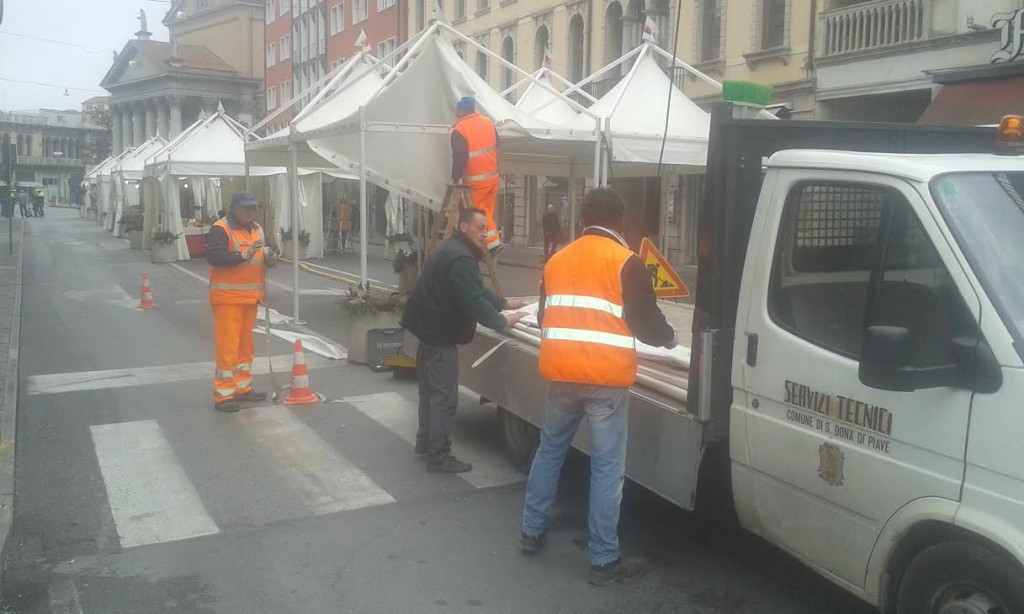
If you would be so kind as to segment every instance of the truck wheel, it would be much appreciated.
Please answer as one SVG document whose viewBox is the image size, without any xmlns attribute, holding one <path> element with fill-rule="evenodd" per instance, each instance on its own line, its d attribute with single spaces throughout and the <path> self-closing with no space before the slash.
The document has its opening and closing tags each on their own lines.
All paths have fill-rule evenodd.
<svg viewBox="0 0 1024 614">
<path fill-rule="evenodd" d="M 1012 614 L 1024 611 L 1024 575 L 1017 563 L 983 546 L 965 542 L 944 542 L 924 550 L 909 565 L 899 586 L 897 598 L 897 614 Z"/>
<path fill-rule="evenodd" d="M 498 407 L 498 416 L 501 432 L 508 458 L 516 469 L 523 473 L 528 473 L 538 446 L 540 435 L 538 428 L 513 413 L 503 408 Z"/>
</svg>

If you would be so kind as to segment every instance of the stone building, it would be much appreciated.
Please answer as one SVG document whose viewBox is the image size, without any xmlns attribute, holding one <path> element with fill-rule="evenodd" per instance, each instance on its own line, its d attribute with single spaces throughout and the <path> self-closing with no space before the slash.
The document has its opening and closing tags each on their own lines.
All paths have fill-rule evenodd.
<svg viewBox="0 0 1024 614">
<path fill-rule="evenodd" d="M 175 0 L 164 20 L 170 35 L 170 42 L 152 41 L 144 13 L 140 14 L 141 27 L 134 40 L 128 42 L 100 84 L 111 93 L 110 107 L 113 123 L 113 152 L 117 153 L 141 144 L 155 133 L 171 139 L 197 120 L 201 112 L 212 113 L 222 104 L 228 113 L 247 125 L 263 113 L 263 88 L 264 64 L 263 49 L 264 13 L 262 0 Z"/>
</svg>

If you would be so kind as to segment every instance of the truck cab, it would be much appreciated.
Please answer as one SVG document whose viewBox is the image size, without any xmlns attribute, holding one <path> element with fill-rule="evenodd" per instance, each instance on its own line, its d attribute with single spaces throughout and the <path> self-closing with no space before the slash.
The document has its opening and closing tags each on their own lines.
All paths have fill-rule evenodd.
<svg viewBox="0 0 1024 614">
<path fill-rule="evenodd" d="M 727 317 L 716 323 L 698 294 L 698 315 L 693 334 L 713 349 L 700 365 L 713 375 L 690 379 L 706 386 L 704 405 L 728 381 L 727 441 L 734 503 L 742 525 L 783 548 L 837 584 L 888 611 L 904 613 L 1024 613 L 1024 468 L 1019 451 L 1024 434 L 1024 240 L 1024 156 L 977 153 L 934 154 L 792 149 L 741 163 L 760 170 L 760 190 L 745 197 L 756 200 L 740 270 L 736 269 L 735 322 Z M 715 360 L 714 351 L 731 352 L 731 360 Z M 731 221 L 742 220 L 742 205 L 736 205 Z M 728 277 L 724 254 L 717 269 Z M 730 295 L 719 285 L 719 300 Z"/>
</svg>

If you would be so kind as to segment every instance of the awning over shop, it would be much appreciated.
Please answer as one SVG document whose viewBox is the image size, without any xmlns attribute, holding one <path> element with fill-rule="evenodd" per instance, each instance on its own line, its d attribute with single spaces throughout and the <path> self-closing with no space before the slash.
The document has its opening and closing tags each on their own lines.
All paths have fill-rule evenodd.
<svg viewBox="0 0 1024 614">
<path fill-rule="evenodd" d="M 918 120 L 920 124 L 957 125 L 973 126 L 997 124 L 1004 115 L 1024 113 L 1024 75 L 1009 77 L 955 82 L 944 85 L 938 94 Z"/>
</svg>

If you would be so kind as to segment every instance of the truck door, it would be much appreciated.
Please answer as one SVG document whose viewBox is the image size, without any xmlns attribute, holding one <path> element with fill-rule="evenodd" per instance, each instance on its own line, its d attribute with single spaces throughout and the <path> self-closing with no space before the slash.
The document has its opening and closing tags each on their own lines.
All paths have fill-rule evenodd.
<svg viewBox="0 0 1024 614">
<path fill-rule="evenodd" d="M 778 172 L 775 195 L 784 195 L 785 205 L 767 209 L 763 244 L 745 260 L 744 295 L 737 338 L 745 336 L 751 343 L 743 370 L 747 401 L 736 417 L 745 419 L 748 469 L 760 526 L 768 539 L 856 587 L 863 587 L 869 557 L 883 524 L 904 504 L 925 497 L 960 500 L 971 392 L 946 386 L 905 393 L 871 389 L 860 382 L 857 371 L 865 323 L 906 327 L 911 333 L 913 366 L 950 365 L 953 336 L 975 333 L 980 304 L 947 247 L 933 218 L 913 186 L 898 179 L 857 173 L 782 169 Z"/>
</svg>

